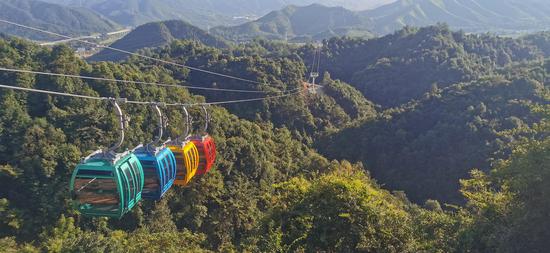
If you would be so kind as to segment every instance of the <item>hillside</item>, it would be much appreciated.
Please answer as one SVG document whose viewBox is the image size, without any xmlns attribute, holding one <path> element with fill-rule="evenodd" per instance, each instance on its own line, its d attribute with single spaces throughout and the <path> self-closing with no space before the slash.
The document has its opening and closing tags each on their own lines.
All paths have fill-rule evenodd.
<svg viewBox="0 0 550 253">
<path fill-rule="evenodd" d="M 209 34 L 202 30 L 183 21 L 177 20 L 149 23 L 138 27 L 121 39 L 112 44 L 111 46 L 118 49 L 122 49 L 127 51 L 134 52 L 144 48 L 151 48 L 163 46 L 170 44 L 172 41 L 181 39 L 194 40 L 209 46 L 224 48 L 228 46 L 227 42 L 220 38 Z M 125 59 L 128 55 L 120 52 L 104 49 L 89 59 L 93 61 L 117 61 Z"/>
<path fill-rule="evenodd" d="M 386 109 L 377 121 L 369 122 L 331 134 L 316 145 L 321 153 L 331 158 L 363 162 L 380 182 L 394 189 L 404 190 L 417 203 L 432 197 L 445 202 L 460 202 L 458 178 L 466 177 L 472 168 L 487 170 L 493 160 L 507 153 L 508 144 L 519 137 L 501 133 L 515 128 L 527 126 L 538 120 L 529 114 L 530 104 L 543 102 L 546 71 L 541 65 L 547 55 L 548 41 L 543 33 L 516 39 L 487 35 L 469 35 L 462 32 L 452 32 L 448 27 L 442 25 L 431 27 L 402 29 L 394 34 L 371 40 L 334 38 L 326 42 L 321 69 L 330 73 L 332 78 L 344 80 L 361 92 L 366 98 Z M 519 62 L 534 62 L 529 66 L 522 66 Z M 311 55 L 307 49 L 303 54 Z"/>
<path fill-rule="evenodd" d="M 461 83 L 448 88 L 435 91 L 425 98 L 399 109 L 387 111 L 384 118 L 376 122 L 366 123 L 359 127 L 347 129 L 328 138 L 326 142 L 318 143 L 322 153 L 332 158 L 364 162 L 371 171 L 374 178 L 391 188 L 405 191 L 412 200 L 422 202 L 431 198 L 444 202 L 461 203 L 458 178 L 466 178 L 471 169 L 475 168 L 487 171 L 493 159 L 503 158 L 499 152 L 506 149 L 509 142 L 518 137 L 511 134 L 502 134 L 517 127 L 525 127 L 537 121 L 529 112 L 531 103 L 545 103 L 542 98 L 544 87 L 539 79 L 503 79 L 495 77 L 468 83 Z M 353 140 L 354 146 L 345 145 Z"/>
<path fill-rule="evenodd" d="M 381 34 L 390 33 L 406 25 L 411 26 L 422 26 L 431 25 L 441 22 L 446 23 L 455 29 L 461 29 L 471 32 L 490 31 L 506 33 L 514 33 L 519 30 L 522 31 L 545 30 L 550 24 L 550 16 L 548 16 L 550 9 L 550 2 L 542 0 L 527 0 L 523 1 L 513 0 L 399 0 L 399 1 L 371 10 L 365 11 L 360 14 L 371 19 L 373 24 L 373 30 Z"/>
<path fill-rule="evenodd" d="M 527 60 L 539 60 L 545 56 L 539 48 L 529 41 L 488 35 L 478 35 L 452 31 L 444 25 L 419 28 L 407 28 L 379 38 L 368 40 L 361 39 L 337 38 L 329 39 L 325 46 L 324 59 L 321 69 L 330 72 L 333 77 L 346 81 L 362 92 L 368 99 L 387 108 L 401 105 L 413 99 L 419 99 L 426 93 L 435 88 L 444 88 L 459 82 L 474 80 L 484 75 L 490 74 L 494 70 L 515 62 Z"/>
<path fill-rule="evenodd" d="M 327 7 L 322 5 L 315 4 L 303 7 L 289 6 L 281 10 L 274 11 L 257 20 L 233 27 L 217 27 L 211 30 L 214 33 L 236 41 L 247 41 L 259 37 L 275 40 L 286 40 L 298 42 L 311 41 L 319 41 L 330 37 L 350 35 L 364 37 L 369 37 L 373 35 L 365 28 L 367 23 L 365 19 L 362 18 L 354 12 L 340 7 Z"/>
<path fill-rule="evenodd" d="M 87 9 L 67 7 L 36 0 L 4 0 L 0 2 L 0 18 L 26 25 L 41 28 L 53 32 L 69 35 L 89 35 L 95 33 L 105 33 L 121 28 L 116 23 Z M 59 37 L 54 37 L 18 28 L 4 24 L 0 24 L 0 32 L 36 40 L 59 40 Z"/>
</svg>

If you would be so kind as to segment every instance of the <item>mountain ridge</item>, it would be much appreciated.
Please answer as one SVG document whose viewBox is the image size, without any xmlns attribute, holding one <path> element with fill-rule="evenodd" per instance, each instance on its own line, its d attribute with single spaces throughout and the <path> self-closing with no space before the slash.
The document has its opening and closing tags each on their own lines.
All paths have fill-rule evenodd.
<svg viewBox="0 0 550 253">
<path fill-rule="evenodd" d="M 455 29 L 462 29 L 473 32 L 480 31 L 520 30 L 539 29 L 543 29 L 550 24 L 550 17 L 544 13 L 550 12 L 550 2 L 539 0 L 527 0 L 523 1 L 511 0 L 486 0 L 482 1 L 474 0 L 401 0 L 370 10 L 362 11 L 361 15 L 370 18 L 375 25 L 373 29 L 381 34 L 390 33 L 406 25 L 411 26 L 421 26 L 432 25 L 439 22 L 443 22 Z"/>
<path fill-rule="evenodd" d="M 73 8 L 37 0 L 4 0 L 0 2 L 0 16 L 4 19 L 47 30 L 53 32 L 74 36 L 87 35 L 94 33 L 105 33 L 121 28 L 118 24 L 92 11 L 82 8 Z M 0 24 L 0 32 L 36 40 L 58 40 L 61 38 L 46 35 L 5 24 Z"/>
<path fill-rule="evenodd" d="M 202 28 L 229 24 L 234 25 L 242 24 L 252 18 L 262 16 L 272 11 L 281 9 L 289 5 L 298 5 L 303 6 L 315 3 L 319 3 L 329 6 L 343 6 L 350 9 L 361 10 L 373 8 L 396 0 L 363 0 L 359 1 L 341 0 L 273 0 L 266 1 L 258 0 L 237 0 L 215 1 L 191 0 L 167 0 L 163 1 L 149 0 L 89 0 L 85 1 L 77 0 L 46 0 L 48 1 L 71 6 L 80 6 L 92 9 L 122 24 L 127 25 L 135 26 L 150 22 L 174 19 L 182 19 L 195 25 Z"/>
<path fill-rule="evenodd" d="M 143 48 L 150 48 L 164 46 L 175 40 L 180 39 L 196 40 L 206 45 L 214 47 L 223 48 L 228 47 L 228 43 L 222 39 L 208 33 L 184 21 L 178 20 L 171 20 L 167 21 L 147 23 L 138 27 L 121 39 L 110 45 L 115 48 L 122 49 L 126 51 L 135 52 Z M 117 61 L 125 59 L 129 56 L 120 52 L 104 49 L 90 58 L 88 60 L 97 61 Z"/>
<path fill-rule="evenodd" d="M 259 37 L 263 37 L 269 39 L 297 41 L 295 42 L 317 41 L 331 37 L 349 35 L 353 32 L 359 33 L 365 37 L 371 37 L 372 35 L 367 29 L 361 28 L 366 22 L 358 13 L 348 10 L 342 7 L 329 7 L 318 4 L 313 4 L 306 6 L 298 6 L 292 5 L 276 11 L 273 11 L 259 19 L 238 26 L 228 27 L 216 27 L 211 30 L 214 33 L 229 39 L 237 41 L 247 41 Z"/>
</svg>

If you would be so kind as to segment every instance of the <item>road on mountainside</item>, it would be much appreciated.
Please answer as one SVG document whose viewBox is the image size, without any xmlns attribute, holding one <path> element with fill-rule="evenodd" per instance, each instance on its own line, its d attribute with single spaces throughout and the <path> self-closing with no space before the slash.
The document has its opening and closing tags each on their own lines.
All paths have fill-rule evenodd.
<svg viewBox="0 0 550 253">
<path fill-rule="evenodd" d="M 81 40 L 86 39 L 99 39 L 103 34 L 96 33 L 91 35 L 83 36 L 78 37 L 70 39 L 66 39 L 55 41 L 39 43 L 39 45 L 44 46 L 50 46 L 67 43 L 73 41 Z M 130 28 L 126 28 L 121 30 L 108 33 L 104 35 L 111 36 L 130 32 L 131 30 Z"/>
</svg>

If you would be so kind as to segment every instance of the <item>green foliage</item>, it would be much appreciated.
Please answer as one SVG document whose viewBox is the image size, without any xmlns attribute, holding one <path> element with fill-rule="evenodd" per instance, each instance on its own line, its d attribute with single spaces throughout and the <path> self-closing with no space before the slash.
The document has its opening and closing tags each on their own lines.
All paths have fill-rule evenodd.
<svg viewBox="0 0 550 253">
<path fill-rule="evenodd" d="M 510 159 L 499 162 L 488 175 L 478 171 L 473 172 L 470 179 L 462 181 L 464 195 L 468 200 L 467 210 L 471 216 L 472 224 L 464 233 L 464 245 L 468 245 L 477 252 L 544 252 L 549 246 L 547 238 L 550 233 L 547 214 L 550 209 L 547 200 L 550 189 L 548 182 L 550 171 L 548 165 L 550 141 L 547 139 L 542 141 L 532 141 L 516 147 Z"/>
<path fill-rule="evenodd" d="M 362 168 L 344 162 L 340 165 L 333 164 L 334 171 L 310 180 L 300 177 L 275 185 L 275 190 L 270 200 L 273 210 L 264 218 L 257 234 L 262 236 L 255 236 L 249 240 L 256 240 L 258 246 L 255 250 L 261 252 L 316 252 L 320 251 L 337 252 L 448 252 L 453 250 L 459 226 L 454 216 L 441 210 L 429 211 L 413 205 L 405 199 L 399 198 L 380 188 L 365 174 L 361 172 Z"/>
<path fill-rule="evenodd" d="M 0 219 L 2 223 L 0 223 L 0 231 L 4 231 L 7 234 L 14 234 L 15 231 L 20 228 L 20 223 L 21 223 L 18 217 L 18 213 L 10 208 L 8 199 L 2 198 L 4 199 L 0 199 Z"/>
<path fill-rule="evenodd" d="M 103 233 L 95 231 L 85 231 L 76 226 L 73 218 L 66 218 L 62 216 L 55 227 L 42 234 L 43 242 L 40 247 L 45 252 L 209 252 L 203 248 L 204 246 L 205 235 L 194 234 L 186 230 L 181 232 L 168 230 L 164 231 L 153 231 L 141 229 L 128 233 L 118 230 L 107 233 Z"/>
<path fill-rule="evenodd" d="M 411 243 L 410 218 L 403 210 L 399 210 L 400 203 L 379 190 L 368 186 L 364 181 L 369 179 L 362 178 L 352 179 L 331 175 L 322 177 L 305 187 L 305 191 L 302 196 L 280 196 L 281 200 L 287 208 L 275 211 L 279 215 L 270 219 L 282 221 L 283 244 L 287 250 L 292 251 L 296 250 L 315 251 L 323 250 L 334 251 L 399 252 L 408 251 L 408 244 Z M 278 189 L 278 194 L 283 194 L 287 191 L 284 186 Z"/>
<path fill-rule="evenodd" d="M 16 241 L 12 238 L 1 238 L 0 241 L 0 251 L 8 253 L 13 253 L 17 252 L 17 246 L 18 248 Z"/>
<path fill-rule="evenodd" d="M 419 99 L 435 85 L 439 88 L 444 88 L 459 82 L 474 80 L 491 73 L 497 68 L 514 62 L 539 59 L 544 55 L 529 43 L 519 39 L 504 38 L 488 35 L 468 35 L 463 32 L 452 32 L 447 26 L 439 25 L 419 29 L 407 27 L 390 35 L 370 40 L 343 38 L 333 38 L 327 41 L 322 54 L 323 62 L 321 69 L 328 71 L 333 77 L 346 81 L 363 93 L 368 99 L 385 107 L 395 107 L 414 99 Z"/>
<path fill-rule="evenodd" d="M 550 54 L 550 33 L 548 32 L 542 32 L 538 33 L 532 34 L 522 37 L 522 39 L 533 44 L 535 46 L 539 48 L 545 55 L 547 58 Z"/>
<path fill-rule="evenodd" d="M 340 105 L 341 107 L 350 117 L 362 120 L 363 119 L 371 119 L 376 116 L 376 112 L 372 103 L 364 98 L 364 96 L 357 90 L 351 86 L 339 80 L 332 81 L 328 72 L 324 75 L 322 84 L 323 88 L 323 92 L 335 100 L 336 104 Z"/>
<path fill-rule="evenodd" d="M 40 252 L 39 250 L 31 245 L 18 245 L 14 237 L 6 237 L 4 238 L 0 238 L 0 250 L 1 252 L 10 253 L 36 253 Z"/>
<path fill-rule="evenodd" d="M 305 67 L 300 57 L 291 50 L 282 50 L 279 46 L 259 41 L 249 47 L 245 46 L 227 51 L 204 46 L 200 44 L 187 41 L 177 41 L 168 46 L 149 53 L 157 56 L 166 58 L 192 66 L 230 75 L 252 79 L 262 84 L 257 84 L 210 75 L 196 71 L 189 71 L 184 69 L 168 66 L 173 76 L 181 82 L 196 84 L 201 87 L 253 90 L 266 92 L 267 94 L 222 93 L 213 91 L 195 91 L 196 94 L 202 95 L 209 101 L 218 101 L 256 98 L 268 95 L 279 95 L 278 91 L 299 92 L 303 89 L 303 81 L 305 74 Z M 224 105 L 229 111 L 243 118 L 261 122 L 268 121 L 273 123 L 277 127 L 285 127 L 306 137 L 318 135 L 335 128 L 340 128 L 358 121 L 374 118 L 376 113 L 373 105 L 351 87 L 343 82 L 334 82 L 327 76 L 326 80 L 329 92 L 317 96 L 297 95 L 279 99 Z M 141 64 L 139 59 L 131 59 L 132 63 Z M 269 53 L 272 48 L 276 52 Z"/>
<path fill-rule="evenodd" d="M 507 144 L 519 136 L 513 133 L 504 133 L 505 131 L 530 125 L 538 121 L 538 117 L 534 116 L 530 113 L 530 104 L 543 103 L 541 87 L 536 80 L 504 80 L 497 77 L 470 83 L 458 84 L 441 91 L 428 95 L 422 100 L 413 102 L 399 109 L 386 111 L 384 117 L 379 120 L 365 123 L 360 126 L 347 129 L 332 135 L 317 144 L 322 153 L 332 158 L 361 161 L 369 167 L 376 178 L 393 189 L 405 190 L 414 202 L 421 203 L 427 199 L 432 198 L 447 202 L 460 203 L 461 199 L 458 193 L 458 179 L 466 177 L 470 169 L 475 168 L 488 169 L 490 165 L 490 158 L 497 158 L 505 153 L 497 153 L 508 148 Z"/>
<path fill-rule="evenodd" d="M 427 206 L 425 209 L 414 206 L 408 209 L 412 217 L 412 228 L 415 237 L 421 239 L 416 239 L 417 252 L 436 252 L 440 253 L 449 252 L 456 252 L 460 246 L 459 239 L 462 231 L 466 223 L 465 219 L 464 219 L 453 212 Z M 439 203 L 430 202 L 440 208 Z"/>
</svg>

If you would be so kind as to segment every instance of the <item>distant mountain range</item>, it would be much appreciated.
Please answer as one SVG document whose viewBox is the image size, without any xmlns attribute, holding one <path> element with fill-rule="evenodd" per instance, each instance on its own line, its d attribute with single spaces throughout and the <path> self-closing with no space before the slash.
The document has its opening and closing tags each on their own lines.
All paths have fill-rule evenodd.
<svg viewBox="0 0 550 253">
<path fill-rule="evenodd" d="M 0 0 L 0 18 L 30 26 L 37 27 L 53 32 L 69 35 L 88 35 L 91 33 L 102 33 L 117 30 L 120 26 L 106 18 L 103 17 L 88 9 L 68 7 L 36 0 Z M 19 36 L 36 40 L 59 40 L 60 38 L 50 36 L 4 24 L 0 24 L 0 33 Z"/>
<path fill-rule="evenodd" d="M 217 27 L 208 32 L 181 20 L 175 20 L 149 23 L 139 26 L 123 38 L 115 42 L 112 47 L 134 52 L 144 48 L 152 48 L 166 45 L 177 39 L 195 40 L 207 45 L 220 48 L 228 47 L 228 41 L 244 41 L 251 40 L 257 37 L 280 40 L 287 38 L 292 41 L 300 42 L 320 40 L 336 36 L 353 36 L 369 37 L 373 36 L 368 30 L 361 28 L 362 24 L 369 23 L 355 12 L 339 7 L 329 7 L 316 4 L 304 7 L 289 6 L 279 11 L 275 11 L 256 21 L 233 27 Z M 105 49 L 89 59 L 96 61 L 118 61 L 128 58 L 125 54 Z M 325 17 L 319 20 L 318 15 Z"/>
<path fill-rule="evenodd" d="M 221 26 L 212 28 L 209 32 L 204 31 L 185 22 L 179 22 L 175 21 L 154 23 L 141 26 L 121 40 L 112 46 L 131 51 L 135 51 L 145 47 L 154 47 L 168 44 L 174 39 L 194 39 L 212 46 L 226 46 L 226 42 L 222 39 L 239 42 L 260 38 L 298 42 L 317 41 L 336 36 L 345 36 L 370 37 L 387 34 L 406 25 L 413 26 L 425 26 L 441 22 L 447 23 L 452 29 L 463 29 L 468 32 L 499 31 L 506 32 L 520 30 L 542 30 L 550 27 L 550 5 L 550 1 L 532 0 L 525 0 L 521 2 L 517 0 L 452 0 L 399 0 L 397 2 L 368 11 L 353 11 L 340 7 L 329 7 L 317 4 L 302 7 L 296 6 L 288 6 L 280 10 L 274 11 L 256 20 L 235 26 Z M 91 59 L 98 60 L 121 60 L 121 54 L 103 52 Z"/>
<path fill-rule="evenodd" d="M 370 37 L 373 35 L 367 30 L 369 20 L 359 15 L 359 13 L 348 10 L 341 7 L 327 7 L 322 5 L 314 4 L 306 7 L 289 6 L 281 10 L 272 12 L 260 19 L 237 26 L 231 27 L 217 27 L 211 30 L 213 33 L 235 41 L 245 41 L 260 37 L 271 39 L 296 41 L 297 42 L 312 41 L 317 41 L 331 37 L 348 35 L 366 37 Z"/>
<path fill-rule="evenodd" d="M 212 32 L 231 40 L 244 41 L 259 37 L 300 42 L 314 40 L 321 40 L 329 37 L 340 36 L 351 36 L 368 37 L 374 34 L 381 35 L 387 34 L 406 26 L 426 26 L 438 23 L 447 23 L 452 29 L 462 29 L 468 32 L 483 32 L 490 31 L 508 34 L 523 31 L 545 30 L 550 28 L 550 1 L 546 0 L 401 0 L 375 9 L 364 11 L 353 11 L 338 7 L 328 7 L 316 4 L 303 7 L 289 6 L 281 10 L 274 11 L 259 19 L 241 25 L 229 27 L 215 27 Z"/>
<path fill-rule="evenodd" d="M 508 33 L 550 29 L 550 1 L 544 0 L 380 0 L 375 3 L 390 3 L 371 10 L 354 11 L 340 7 L 331 7 L 315 4 L 306 6 L 292 5 L 273 11 L 258 19 L 245 21 L 255 15 L 275 9 L 288 3 L 305 4 L 316 0 L 229 0 L 216 2 L 211 0 L 49 0 L 63 5 L 48 3 L 38 0 L 1 0 L 0 5 L 0 18 L 6 19 L 68 35 L 80 35 L 112 31 L 120 27 L 116 22 L 123 25 L 133 25 L 153 21 L 157 23 L 141 27 L 116 44 L 130 50 L 167 44 L 174 39 L 195 39 L 211 45 L 219 45 L 224 46 L 225 40 L 241 42 L 259 37 L 296 42 L 317 41 L 336 36 L 346 36 L 369 37 L 387 34 L 406 26 L 425 26 L 437 23 L 447 23 L 453 29 L 462 29 L 468 32 L 487 32 Z M 20 29 L 5 25 L 0 25 L 0 32 L 40 40 L 48 40 L 55 39 L 33 32 Z M 341 4 L 359 9 L 367 7 L 367 1 L 337 0 L 317 0 L 330 5 Z M 177 22 L 173 21 L 158 23 L 158 19 L 178 19 L 191 22 Z M 221 23 L 225 26 L 210 27 Z M 100 59 L 111 59 L 110 55 L 105 57 Z M 150 34 L 157 34 L 156 38 Z"/>
<path fill-rule="evenodd" d="M 181 20 L 171 20 L 173 21 L 156 22 L 150 23 L 140 26 L 124 37 L 110 46 L 128 51 L 135 52 L 144 48 L 151 48 L 163 46 L 168 44 L 175 40 L 180 39 L 196 40 L 206 45 L 221 48 L 227 47 L 229 45 L 223 39 L 209 34 L 203 30 Z M 89 59 L 93 61 L 117 61 L 126 59 L 128 55 L 120 52 L 105 49 L 100 52 Z"/>
<path fill-rule="evenodd" d="M 87 7 L 121 24 L 134 26 L 150 22 L 174 19 L 181 19 L 203 28 L 210 26 L 229 25 L 241 24 L 250 20 L 250 18 L 256 18 L 289 5 L 297 5 L 302 6 L 314 3 L 318 3 L 329 6 L 341 6 L 355 10 L 362 10 L 375 7 L 395 1 L 396 0 L 45 0 L 47 1 L 72 6 Z"/>
<path fill-rule="evenodd" d="M 451 28 L 475 32 L 484 31 L 495 31 L 542 30 L 550 28 L 550 1 L 546 0 L 398 0 L 400 1 L 371 10 L 361 12 L 361 16 L 368 17 L 372 22 L 372 29 L 380 34 L 390 33 L 406 25 L 411 26 L 424 26 L 442 22 L 447 23 Z"/>
</svg>

